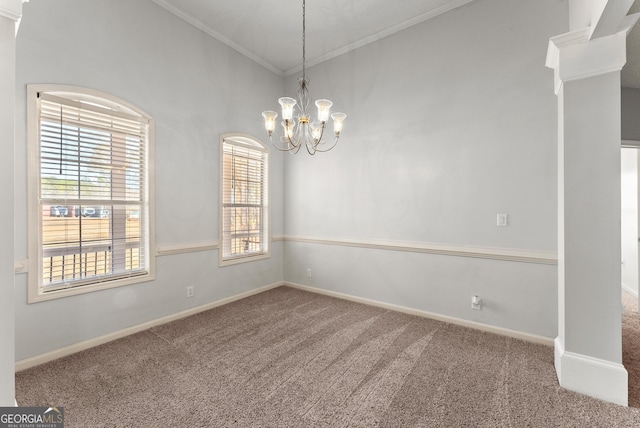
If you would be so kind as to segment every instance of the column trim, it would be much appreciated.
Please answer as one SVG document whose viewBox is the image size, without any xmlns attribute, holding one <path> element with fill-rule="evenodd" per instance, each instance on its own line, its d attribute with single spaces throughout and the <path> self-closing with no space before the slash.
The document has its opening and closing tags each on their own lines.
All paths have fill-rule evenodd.
<svg viewBox="0 0 640 428">
<path fill-rule="evenodd" d="M 561 387 L 596 398 L 628 407 L 628 373 L 622 364 L 612 362 L 565 350 L 559 337 L 554 340 L 555 360 L 555 366 L 558 380 Z"/>
<path fill-rule="evenodd" d="M 545 66 L 554 70 L 554 90 L 557 96 L 564 82 L 584 79 L 618 71 L 626 64 L 626 44 L 627 30 L 622 30 L 615 34 L 595 39 L 590 39 L 590 28 L 587 27 L 550 38 L 549 41 Z"/>
</svg>

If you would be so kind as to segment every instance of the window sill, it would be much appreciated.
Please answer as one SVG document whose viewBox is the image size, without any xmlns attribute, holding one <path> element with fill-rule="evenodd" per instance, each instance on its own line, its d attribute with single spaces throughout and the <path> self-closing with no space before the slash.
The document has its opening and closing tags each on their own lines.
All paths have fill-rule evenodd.
<svg viewBox="0 0 640 428">
<path fill-rule="evenodd" d="M 243 263 L 256 261 L 265 259 L 270 258 L 270 252 L 266 252 L 268 253 L 263 253 L 255 255 L 224 260 L 221 259 L 219 262 L 219 266 L 222 267 Z"/>
<path fill-rule="evenodd" d="M 132 285 L 151 281 L 155 279 L 155 275 L 152 273 L 145 274 L 129 278 L 116 279 L 108 281 L 91 284 L 87 284 L 70 288 L 47 291 L 43 291 L 39 288 L 38 290 L 29 289 L 28 302 L 30 304 L 83 294 L 119 287 Z"/>
</svg>

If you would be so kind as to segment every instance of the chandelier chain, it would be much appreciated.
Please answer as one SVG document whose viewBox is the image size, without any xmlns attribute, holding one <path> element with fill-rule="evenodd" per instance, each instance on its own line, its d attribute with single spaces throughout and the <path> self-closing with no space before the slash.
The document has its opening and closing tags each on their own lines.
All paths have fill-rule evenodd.
<svg viewBox="0 0 640 428">
<path fill-rule="evenodd" d="M 306 37 L 306 0 L 303 0 L 303 12 L 302 35 L 302 74 L 303 82 L 306 78 L 305 64 L 306 60 L 306 45 L 305 41 Z"/>
</svg>

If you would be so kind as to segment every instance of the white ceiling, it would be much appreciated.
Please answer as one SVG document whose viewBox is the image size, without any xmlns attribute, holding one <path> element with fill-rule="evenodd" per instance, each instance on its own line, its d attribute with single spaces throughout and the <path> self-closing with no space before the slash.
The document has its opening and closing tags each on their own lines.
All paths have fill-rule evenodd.
<svg viewBox="0 0 640 428">
<path fill-rule="evenodd" d="M 280 75 L 290 75 L 300 71 L 302 64 L 302 0 L 152 0 L 158 4 L 241 53 Z M 309 0 L 306 5 L 306 65 L 311 66 L 468 3 L 474 0 L 401 0 L 390 3 L 386 0 Z M 622 86 L 640 88 L 640 23 L 631 32 L 628 39 L 628 61 L 622 72 Z M 640 0 L 636 0 L 629 13 L 640 12 Z"/>
</svg>

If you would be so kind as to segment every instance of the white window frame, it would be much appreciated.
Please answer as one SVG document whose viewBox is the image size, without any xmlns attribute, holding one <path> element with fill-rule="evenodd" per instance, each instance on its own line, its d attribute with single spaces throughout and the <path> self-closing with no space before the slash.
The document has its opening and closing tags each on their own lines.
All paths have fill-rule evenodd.
<svg viewBox="0 0 640 428">
<path fill-rule="evenodd" d="M 262 141 L 248 134 L 236 133 L 221 134 L 220 140 L 219 165 L 219 202 L 219 266 L 225 266 L 265 259 L 270 257 L 270 244 L 271 240 L 270 229 L 269 194 L 270 173 L 269 162 L 269 149 Z M 224 152 L 225 146 L 235 146 L 261 153 L 263 157 L 262 196 L 262 229 L 260 233 L 263 249 L 259 252 L 251 252 L 246 254 L 236 255 L 225 254 L 225 248 L 230 247 L 231 236 L 225 232 L 225 221 L 224 208 L 225 210 L 224 187 L 225 168 L 224 161 Z"/>
<path fill-rule="evenodd" d="M 155 241 L 154 206 L 154 120 L 141 110 L 125 101 L 108 94 L 96 90 L 68 85 L 38 84 L 40 85 L 27 85 L 27 140 L 28 162 L 28 267 L 28 303 L 33 303 L 150 281 L 155 279 L 155 258 L 156 254 Z M 94 105 L 114 111 L 114 115 L 120 113 L 136 117 L 147 124 L 146 159 L 145 158 L 146 179 L 142 186 L 142 199 L 141 203 L 144 207 L 139 214 L 147 229 L 141 231 L 143 243 L 145 250 L 143 271 L 134 276 L 99 276 L 93 279 L 72 281 L 65 285 L 59 285 L 47 290 L 43 284 L 42 221 L 40 157 L 40 104 L 39 97 L 41 93 L 87 105 Z"/>
</svg>

